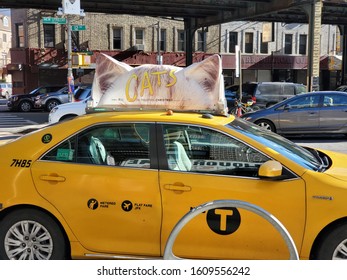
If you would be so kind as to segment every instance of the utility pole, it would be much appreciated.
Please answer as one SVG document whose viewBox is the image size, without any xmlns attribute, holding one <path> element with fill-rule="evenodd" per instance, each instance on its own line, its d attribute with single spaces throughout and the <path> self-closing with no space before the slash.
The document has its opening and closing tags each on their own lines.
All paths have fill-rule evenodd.
<svg viewBox="0 0 347 280">
<path fill-rule="evenodd" d="M 69 102 L 72 102 L 73 98 L 74 88 L 74 80 L 72 68 L 72 44 L 71 31 L 71 27 L 70 18 L 68 14 L 67 19 L 67 24 L 68 42 L 68 59 L 67 57 L 68 65 L 68 71 L 67 75 L 68 87 L 69 91 L 68 92 L 68 98 Z"/>
<path fill-rule="evenodd" d="M 80 9 L 80 0 L 71 1 L 69 0 L 62 0 L 62 7 L 58 8 L 57 16 L 58 15 L 59 16 L 66 15 L 67 21 L 67 35 L 68 39 L 67 48 L 68 52 L 67 55 L 68 69 L 67 73 L 68 91 L 68 96 L 69 102 L 72 102 L 73 98 L 74 90 L 74 80 L 72 68 L 72 49 L 71 26 L 71 15 L 78 15 L 81 17 L 85 16 L 84 11 L 83 9 Z"/>
<path fill-rule="evenodd" d="M 160 65 L 162 64 L 162 58 L 160 50 L 160 40 L 161 42 L 160 33 L 160 25 L 159 20 L 156 25 L 157 25 L 157 64 Z"/>
</svg>

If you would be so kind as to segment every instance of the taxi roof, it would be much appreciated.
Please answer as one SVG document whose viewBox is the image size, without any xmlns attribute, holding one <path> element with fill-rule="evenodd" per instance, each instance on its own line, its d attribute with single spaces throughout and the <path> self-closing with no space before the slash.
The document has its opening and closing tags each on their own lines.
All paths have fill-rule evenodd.
<svg viewBox="0 0 347 280">
<path fill-rule="evenodd" d="M 172 110 L 167 110 L 143 111 L 139 110 L 137 111 L 128 111 L 106 112 L 100 112 L 96 114 L 89 114 L 79 117 L 78 120 L 80 122 L 88 122 L 92 121 L 94 123 L 117 121 L 144 122 L 175 122 L 179 123 L 202 124 L 208 124 L 225 125 L 231 122 L 236 118 L 232 115 L 225 115 L 223 116 L 206 113 L 190 112 L 176 112 Z"/>
</svg>

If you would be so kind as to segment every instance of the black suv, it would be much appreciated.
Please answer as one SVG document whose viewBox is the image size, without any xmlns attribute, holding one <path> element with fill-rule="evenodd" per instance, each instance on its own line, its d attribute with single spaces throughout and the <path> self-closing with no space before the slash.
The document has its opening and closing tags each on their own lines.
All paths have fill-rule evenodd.
<svg viewBox="0 0 347 280">
<path fill-rule="evenodd" d="M 307 92 L 306 86 L 302 84 L 286 82 L 253 82 L 242 84 L 242 102 L 246 102 L 251 99 L 257 102 L 253 105 L 259 108 L 263 108 L 268 107 L 277 103 L 283 100 L 303 92 Z M 232 92 L 239 92 L 239 85 L 235 85 L 228 88 Z"/>
<path fill-rule="evenodd" d="M 37 95 L 53 92 L 55 92 L 64 87 L 63 85 L 58 85 L 56 86 L 42 86 L 37 88 L 33 90 L 28 94 L 24 94 L 12 95 L 13 96 L 8 99 L 7 105 L 10 111 L 15 111 L 28 112 L 32 110 L 34 108 L 35 98 Z"/>
</svg>

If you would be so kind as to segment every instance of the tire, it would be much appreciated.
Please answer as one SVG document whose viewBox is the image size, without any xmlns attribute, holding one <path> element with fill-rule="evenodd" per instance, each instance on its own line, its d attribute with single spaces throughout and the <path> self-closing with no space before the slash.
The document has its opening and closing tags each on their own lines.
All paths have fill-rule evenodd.
<svg viewBox="0 0 347 280">
<path fill-rule="evenodd" d="M 346 251 L 347 243 L 347 224 L 342 225 L 328 233 L 321 242 L 319 247 L 317 251 L 316 258 L 320 260 L 340 260 L 342 259 L 347 260 L 347 249 Z"/>
<path fill-rule="evenodd" d="M 4 217 L 0 224 L 0 259 L 25 260 L 61 260 L 67 258 L 67 249 L 65 239 L 63 234 L 56 222 L 50 217 L 39 210 L 29 209 L 17 210 Z"/>
<path fill-rule="evenodd" d="M 256 124 L 264 129 L 269 131 L 276 132 L 276 129 L 274 125 L 271 121 L 265 120 L 259 120 L 254 123 Z"/>
<path fill-rule="evenodd" d="M 61 104 L 58 100 L 54 99 L 47 101 L 46 106 L 45 108 L 47 112 L 49 112 L 55 107 Z"/>
<path fill-rule="evenodd" d="M 20 112 L 30 112 L 32 110 L 33 106 L 29 101 L 24 100 L 23 102 L 22 100 L 18 106 Z"/>
</svg>

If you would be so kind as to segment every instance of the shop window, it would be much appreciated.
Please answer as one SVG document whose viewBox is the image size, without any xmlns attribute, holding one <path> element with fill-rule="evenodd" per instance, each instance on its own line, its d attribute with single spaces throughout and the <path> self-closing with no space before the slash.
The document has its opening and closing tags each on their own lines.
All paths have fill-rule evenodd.
<svg viewBox="0 0 347 280">
<path fill-rule="evenodd" d="M 253 33 L 249 32 L 246 32 L 245 35 L 245 53 L 253 53 Z"/>
<path fill-rule="evenodd" d="M 306 55 L 307 45 L 307 35 L 300 35 L 299 38 L 299 54 Z"/>
<path fill-rule="evenodd" d="M 180 51 L 185 51 L 185 34 L 184 30 L 178 30 L 177 32 L 178 38 L 177 40 L 178 48 L 177 50 Z"/>
<path fill-rule="evenodd" d="M 200 51 L 205 52 L 206 50 L 206 32 L 204 31 L 199 30 L 197 33 L 198 40 L 197 41 L 197 51 Z"/>
<path fill-rule="evenodd" d="M 113 28 L 113 49 L 122 49 L 122 29 L 120 28 Z"/>
<path fill-rule="evenodd" d="M 166 51 L 166 31 L 165 29 L 161 29 L 160 32 L 160 50 L 162 51 Z"/>
<path fill-rule="evenodd" d="M 75 51 L 80 51 L 79 33 L 78 31 L 73 31 L 71 32 L 72 46 L 72 50 Z"/>
<path fill-rule="evenodd" d="M 236 52 L 235 49 L 238 44 L 238 33 L 236 32 L 229 32 L 229 53 L 234 53 Z"/>
<path fill-rule="evenodd" d="M 45 24 L 43 25 L 44 33 L 44 47 L 47 48 L 51 48 L 55 47 L 55 25 L 53 24 Z"/>
<path fill-rule="evenodd" d="M 20 24 L 16 24 L 16 36 L 17 34 L 16 42 L 16 46 L 20 48 L 23 47 L 25 47 L 25 40 L 24 31 L 24 27 L 22 23 L 18 23 Z"/>
<path fill-rule="evenodd" d="M 292 43 L 293 35 L 291 34 L 285 34 L 285 54 L 292 54 L 293 42 Z"/>
<path fill-rule="evenodd" d="M 268 52 L 268 42 L 263 42 L 263 36 L 261 33 L 260 38 L 260 53 L 265 54 L 269 53 Z"/>
<path fill-rule="evenodd" d="M 138 45 L 144 45 L 144 30 L 142 29 L 136 29 L 135 32 L 135 44 Z"/>
</svg>

